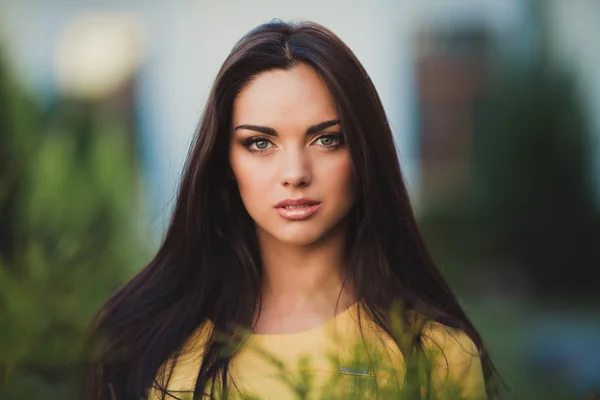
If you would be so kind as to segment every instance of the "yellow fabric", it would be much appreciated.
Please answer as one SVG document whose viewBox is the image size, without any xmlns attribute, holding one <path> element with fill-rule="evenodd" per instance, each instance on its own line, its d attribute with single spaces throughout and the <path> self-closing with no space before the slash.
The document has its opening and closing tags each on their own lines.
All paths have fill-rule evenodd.
<svg viewBox="0 0 600 400">
<path fill-rule="evenodd" d="M 229 395 L 238 399 L 240 392 L 261 399 L 284 400 L 298 398 L 286 380 L 297 379 L 302 373 L 313 383 L 309 398 L 329 398 L 344 399 L 358 390 L 356 384 L 363 387 L 363 398 L 386 398 L 386 392 L 364 391 L 364 387 L 376 383 L 381 387 L 401 388 L 405 372 L 404 358 L 393 340 L 366 317 L 364 312 L 360 313 L 364 337 L 367 343 L 373 343 L 369 355 L 376 353 L 383 357 L 375 357 L 376 365 L 369 365 L 368 356 L 356 365 L 352 358 L 354 346 L 362 342 L 358 320 L 358 305 L 354 305 L 323 325 L 307 331 L 291 334 L 254 334 L 249 337 L 230 365 L 230 378 L 235 382 L 237 389 Z M 457 391 L 469 399 L 486 399 L 481 365 L 474 342 L 463 332 L 451 329 L 440 324 L 432 323 L 427 325 L 423 333 L 423 342 L 427 348 L 444 354 L 434 359 L 433 386 L 435 390 Z M 209 323 L 190 338 L 176 364 L 167 386 L 172 395 L 182 399 L 191 398 L 200 364 L 205 337 L 212 327 Z M 160 391 L 151 389 L 150 399 L 161 399 Z M 278 366 L 267 358 L 271 354 L 283 363 Z M 332 393 L 326 391 L 333 381 L 337 382 Z M 301 364 L 303 357 L 309 359 L 308 363 Z"/>
</svg>

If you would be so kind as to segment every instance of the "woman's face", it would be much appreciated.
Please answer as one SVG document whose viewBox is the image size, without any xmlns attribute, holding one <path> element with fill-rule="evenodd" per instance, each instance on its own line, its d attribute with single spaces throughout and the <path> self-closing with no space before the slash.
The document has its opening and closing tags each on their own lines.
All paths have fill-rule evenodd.
<svg viewBox="0 0 600 400">
<path fill-rule="evenodd" d="M 234 101 L 232 131 L 229 154 L 229 159 L 245 208 L 256 224 L 259 237 L 267 235 L 281 242 L 298 245 L 311 245 L 324 238 L 344 221 L 354 203 L 354 190 L 352 182 L 352 166 L 348 148 L 344 142 L 335 107 L 326 85 L 311 67 L 300 64 L 288 70 L 271 70 L 258 75 L 241 91 Z"/>
</svg>

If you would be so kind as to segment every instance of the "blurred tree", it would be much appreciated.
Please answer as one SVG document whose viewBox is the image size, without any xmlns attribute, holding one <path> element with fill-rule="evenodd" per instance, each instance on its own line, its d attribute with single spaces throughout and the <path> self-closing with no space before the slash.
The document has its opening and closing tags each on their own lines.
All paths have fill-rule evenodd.
<svg viewBox="0 0 600 400">
<path fill-rule="evenodd" d="M 591 138 L 587 117 L 582 106 L 575 77 L 559 65 L 553 57 L 547 39 L 546 27 L 540 9 L 534 7 L 540 43 L 522 64 L 513 59 L 497 58 L 495 74 L 488 76 L 486 94 L 477 102 L 469 188 L 445 203 L 435 205 L 425 212 L 422 219 L 423 227 L 436 253 L 449 268 L 451 279 L 460 284 L 466 277 L 460 273 L 477 270 L 482 273 L 495 269 L 495 277 L 510 277 L 506 283 L 517 286 L 527 279 L 526 286 L 540 296 L 568 296 L 573 299 L 590 297 L 597 292 L 594 267 L 600 266 L 600 220 L 593 188 L 591 153 Z"/>
<path fill-rule="evenodd" d="M 125 281 L 142 262 L 143 250 L 136 229 L 140 209 L 136 191 L 136 161 L 123 122 L 100 113 L 103 107 L 60 98 L 49 110 L 42 110 L 10 75 L 6 63 L 0 61 L 0 190 L 0 327 L 0 398 L 15 399 L 27 398 L 64 399 L 77 398 L 77 366 L 81 340 L 90 317 L 112 291 Z"/>
<path fill-rule="evenodd" d="M 488 259 L 505 260 L 507 265 L 525 269 L 533 287 L 540 294 L 581 296 L 594 293 L 597 289 L 590 273 L 594 266 L 600 265 L 600 234 L 598 212 L 593 190 L 590 134 L 574 79 L 569 74 L 554 68 L 545 58 L 540 58 L 526 68 L 512 70 L 505 75 L 494 77 L 494 88 L 489 98 L 481 105 L 475 142 L 473 201 L 477 231 L 490 240 L 485 252 Z"/>
</svg>

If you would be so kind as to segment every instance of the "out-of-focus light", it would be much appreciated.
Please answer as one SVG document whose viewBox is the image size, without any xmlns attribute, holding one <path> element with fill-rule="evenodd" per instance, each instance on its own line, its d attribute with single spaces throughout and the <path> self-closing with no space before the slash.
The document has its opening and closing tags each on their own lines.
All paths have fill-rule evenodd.
<svg viewBox="0 0 600 400">
<path fill-rule="evenodd" d="M 142 22 L 137 16 L 126 14 L 103 14 L 95 13 L 80 16 L 64 29 L 59 39 L 55 56 L 55 67 L 57 83 L 61 91 L 68 95 L 92 100 L 104 98 L 113 93 L 129 79 L 142 62 L 144 50 L 144 31 Z"/>
</svg>

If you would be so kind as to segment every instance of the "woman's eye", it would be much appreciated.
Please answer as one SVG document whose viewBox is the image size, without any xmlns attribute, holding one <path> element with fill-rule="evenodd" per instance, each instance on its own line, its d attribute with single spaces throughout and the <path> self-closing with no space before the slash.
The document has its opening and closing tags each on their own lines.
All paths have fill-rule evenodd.
<svg viewBox="0 0 600 400">
<path fill-rule="evenodd" d="M 264 139 L 257 139 L 252 142 L 249 147 L 252 150 L 258 151 L 265 150 L 269 148 L 271 144 L 268 140 Z"/>
<path fill-rule="evenodd" d="M 316 141 L 316 143 L 322 146 L 329 147 L 339 145 L 340 141 L 339 135 L 326 135 L 319 137 Z"/>
</svg>

